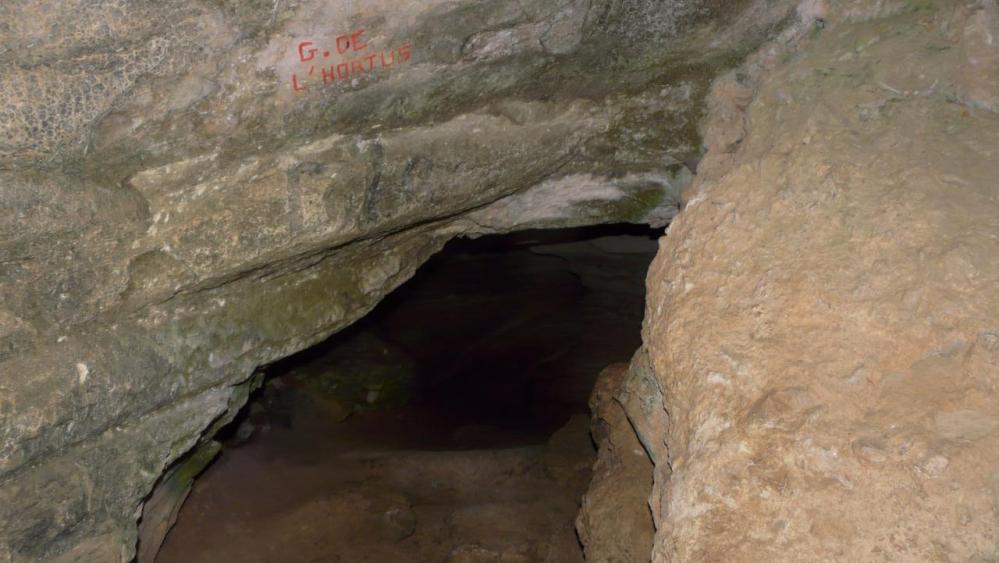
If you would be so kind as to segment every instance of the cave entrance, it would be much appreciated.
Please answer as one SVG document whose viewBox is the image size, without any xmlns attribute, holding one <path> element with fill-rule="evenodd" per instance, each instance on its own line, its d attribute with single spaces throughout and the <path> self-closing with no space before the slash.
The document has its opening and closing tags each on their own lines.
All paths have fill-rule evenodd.
<svg viewBox="0 0 999 563">
<path fill-rule="evenodd" d="M 239 417 L 219 436 L 224 453 L 200 476 L 155 560 L 159 563 L 313 561 L 582 561 L 582 553 L 573 525 L 596 453 L 589 437 L 588 398 L 598 373 L 608 364 L 627 361 L 640 344 L 645 275 L 662 231 L 622 225 L 522 233 L 453 241 L 367 317 L 319 345 L 261 369 L 266 378 Z"/>
</svg>

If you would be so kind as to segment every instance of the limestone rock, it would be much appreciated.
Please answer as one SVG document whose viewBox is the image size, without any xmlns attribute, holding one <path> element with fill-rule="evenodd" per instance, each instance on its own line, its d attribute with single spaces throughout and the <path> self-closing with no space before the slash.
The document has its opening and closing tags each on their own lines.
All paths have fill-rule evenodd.
<svg viewBox="0 0 999 563">
<path fill-rule="evenodd" d="M 589 479 L 591 471 L 590 464 L 592 457 L 593 448 L 588 429 L 589 424 L 588 417 L 581 415 L 573 415 L 569 421 L 553 434 L 549 440 L 544 455 L 544 465 L 545 473 L 559 486 L 582 490 Z"/>
<path fill-rule="evenodd" d="M 632 562 L 651 561 L 654 528 L 649 506 L 649 493 L 653 475 L 653 466 L 629 422 L 623 408 L 616 398 L 628 374 L 628 365 L 611 365 L 601 373 L 591 399 L 591 406 L 593 414 L 592 435 L 598 446 L 598 459 L 593 469 L 593 478 L 586 493 L 576 525 L 588 561 L 601 562 L 627 561 Z"/>
<path fill-rule="evenodd" d="M 736 103 L 713 102 L 746 112 L 729 120 L 743 132 L 705 142 L 723 154 L 694 185 L 685 209 L 671 227 L 650 273 L 644 344 L 668 417 L 665 435 L 636 424 L 657 461 L 655 502 L 661 506 L 654 561 L 990 560 L 996 558 L 999 450 L 997 324 L 999 317 L 999 265 L 997 261 L 999 117 L 983 96 L 995 73 L 973 71 L 988 64 L 980 38 L 993 6 L 957 10 L 951 3 L 899 3 L 891 10 L 875 13 L 858 9 L 864 3 L 844 3 L 829 11 L 824 26 L 790 50 L 771 45 L 747 64 Z"/>
<path fill-rule="evenodd" d="M 245 400 L 243 385 L 257 368 L 310 346 L 359 319 L 453 236 L 532 228 L 614 222 L 666 223 L 676 213 L 679 196 L 701 151 L 699 126 L 710 81 L 766 40 L 804 23 L 791 0 L 667 0 L 345 1 L 120 0 L 12 1 L 0 7 L 0 561 L 93 559 L 129 561 L 134 554 L 135 522 L 144 499 L 167 467 L 232 416 Z M 988 18 L 968 26 L 966 51 L 979 58 Z M 988 104 L 988 88 L 965 84 L 954 95 Z M 930 463 L 929 471 L 958 471 L 961 463 Z"/>
<path fill-rule="evenodd" d="M 210 442 L 195 450 L 167 472 L 144 504 L 138 544 L 137 563 L 153 563 L 166 535 L 175 523 L 180 509 L 191 490 L 195 478 L 216 456 L 222 448 L 218 442 Z"/>
</svg>

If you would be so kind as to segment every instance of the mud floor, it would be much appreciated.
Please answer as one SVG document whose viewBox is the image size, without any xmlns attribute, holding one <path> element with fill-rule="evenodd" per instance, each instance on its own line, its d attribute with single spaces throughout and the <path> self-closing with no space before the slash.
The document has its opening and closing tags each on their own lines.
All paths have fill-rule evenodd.
<svg viewBox="0 0 999 563">
<path fill-rule="evenodd" d="M 652 232 L 619 228 L 544 232 L 453 243 L 363 321 L 321 345 L 266 368 L 267 380 L 240 418 L 227 429 L 222 453 L 198 480 L 156 560 L 160 563 L 207 562 L 582 561 L 582 554 L 573 525 L 594 457 L 586 403 L 596 376 L 606 364 L 628 360 L 639 344 L 646 270 L 656 248 Z"/>
</svg>

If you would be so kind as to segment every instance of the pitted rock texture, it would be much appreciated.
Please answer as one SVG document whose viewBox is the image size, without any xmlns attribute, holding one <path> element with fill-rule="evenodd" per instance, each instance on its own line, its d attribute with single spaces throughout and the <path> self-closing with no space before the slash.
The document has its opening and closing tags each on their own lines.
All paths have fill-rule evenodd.
<svg viewBox="0 0 999 563">
<path fill-rule="evenodd" d="M 679 218 L 672 225 L 649 275 L 649 297 L 644 339 L 655 385 L 663 392 L 654 421 L 637 406 L 627 409 L 656 461 L 656 488 L 651 501 L 658 520 L 654 561 L 990 561 L 999 556 L 999 216 L 999 117 L 986 99 L 997 72 L 993 65 L 999 44 L 984 45 L 982 32 L 998 24 L 993 3 L 896 2 L 831 6 L 824 15 L 826 26 L 789 51 L 773 45 L 755 56 L 743 71 L 717 83 L 706 143 L 711 147 Z"/>
<path fill-rule="evenodd" d="M 617 398 L 628 376 L 628 364 L 614 364 L 604 369 L 599 377 L 590 400 L 592 416 L 591 435 L 598 448 L 598 459 L 593 468 L 593 477 L 584 498 L 576 524 L 579 538 L 584 547 L 587 560 L 599 562 L 625 561 L 638 563 L 650 561 L 655 530 L 649 507 L 649 490 L 653 477 L 653 465 L 630 423 L 622 406 Z"/>
<path fill-rule="evenodd" d="M 172 460 L 209 438 L 245 401 L 246 381 L 257 367 L 303 349 L 358 319 L 452 237 L 529 228 L 617 222 L 664 224 L 673 216 L 701 144 L 697 128 L 710 80 L 781 29 L 801 25 L 791 2 L 742 1 L 725 5 L 706 1 L 513 0 L 403 1 L 292 0 L 241 2 L 218 0 L 14 2 L 0 8 L 0 560 L 130 560 L 143 499 Z M 396 56 L 391 68 L 361 71 L 347 63 L 351 77 L 322 85 L 322 68 L 309 71 L 297 49 L 305 41 L 334 50 L 339 36 L 361 30 L 367 48 Z M 668 8 L 653 26 L 631 16 L 637 5 Z"/>
</svg>

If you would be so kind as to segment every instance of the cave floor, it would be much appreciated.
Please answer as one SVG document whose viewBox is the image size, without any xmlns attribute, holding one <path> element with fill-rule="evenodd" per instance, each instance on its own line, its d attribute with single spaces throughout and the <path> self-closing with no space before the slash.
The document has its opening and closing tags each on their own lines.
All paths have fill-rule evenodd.
<svg viewBox="0 0 999 563">
<path fill-rule="evenodd" d="M 486 562 L 583 561 L 573 523 L 594 462 L 586 402 L 596 374 L 609 363 L 627 361 L 640 342 L 644 274 L 652 252 L 616 251 L 614 243 L 600 248 L 579 242 L 545 247 L 444 252 L 360 324 L 321 347 L 273 368 L 280 376 L 271 378 L 218 459 L 198 480 L 155 561 L 159 563 L 222 562 Z M 383 374 L 375 389 L 341 389 L 334 393 L 315 383 L 330 374 L 362 369 Z M 385 388 L 386 369 L 405 374 L 405 393 Z M 352 392 L 369 405 L 351 405 Z"/>
<path fill-rule="evenodd" d="M 301 455 L 302 432 L 276 429 L 266 439 L 229 452 L 201 479 L 156 561 L 160 562 L 237 561 L 295 562 L 346 561 L 359 562 L 428 561 L 582 561 L 572 525 L 591 462 L 584 417 L 556 437 L 552 446 L 539 445 L 497 449 L 453 450 L 383 449 L 372 445 L 382 437 L 392 442 L 408 434 L 418 439 L 424 413 L 403 410 L 357 416 L 322 435 L 322 447 L 310 440 L 308 455 Z"/>
</svg>

